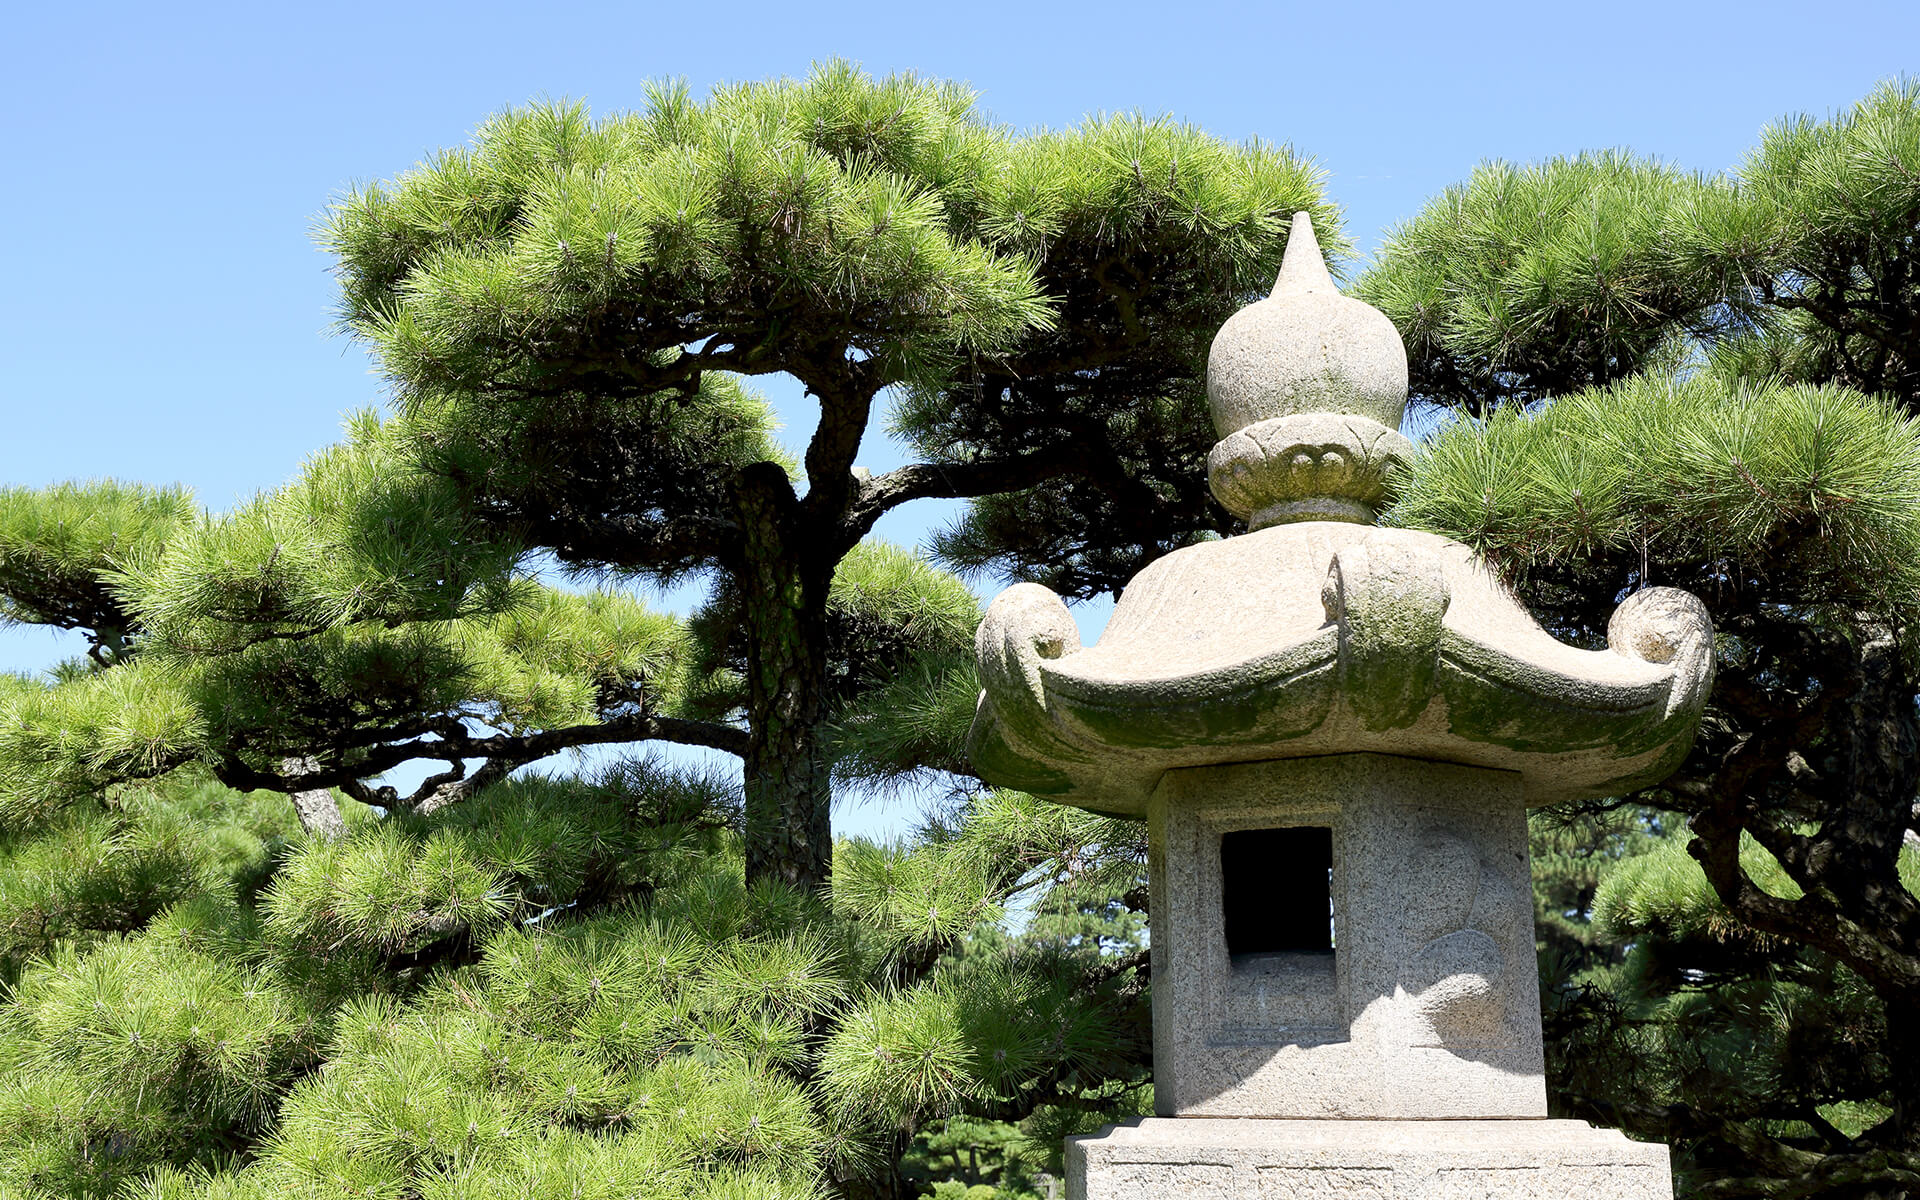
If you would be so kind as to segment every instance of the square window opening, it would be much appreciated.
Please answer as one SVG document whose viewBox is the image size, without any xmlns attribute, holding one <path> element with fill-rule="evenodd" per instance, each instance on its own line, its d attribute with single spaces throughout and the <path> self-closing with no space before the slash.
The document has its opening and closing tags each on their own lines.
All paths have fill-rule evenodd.
<svg viewBox="0 0 1920 1200">
<path fill-rule="evenodd" d="M 1251 965 L 1263 957 L 1280 954 L 1312 954 L 1332 956 L 1337 941 L 1332 897 L 1333 835 L 1330 827 L 1302 826 L 1227 832 L 1221 838 L 1222 904 L 1227 952 L 1233 965 Z"/>
</svg>

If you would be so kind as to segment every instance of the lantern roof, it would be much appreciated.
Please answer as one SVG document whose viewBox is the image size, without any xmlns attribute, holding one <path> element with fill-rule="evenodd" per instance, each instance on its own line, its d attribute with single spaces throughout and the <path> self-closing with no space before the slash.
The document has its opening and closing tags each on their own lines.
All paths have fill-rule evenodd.
<svg viewBox="0 0 1920 1200">
<path fill-rule="evenodd" d="M 1428 533 L 1373 524 L 1392 474 L 1417 452 L 1398 431 L 1407 392 L 1406 353 L 1396 330 L 1381 312 L 1334 289 L 1305 213 L 1297 214 L 1273 294 L 1238 311 L 1217 334 L 1208 361 L 1208 397 L 1220 438 L 1208 460 L 1209 484 L 1225 508 L 1247 521 L 1248 533 L 1182 548 L 1150 564 L 1127 586 L 1098 642 L 1086 647 L 1059 597 L 1037 584 L 1018 584 L 993 601 L 976 638 L 983 689 L 970 740 L 972 762 L 985 780 L 1101 811 L 1138 813 L 1167 769 L 1360 751 L 1518 771 L 1530 804 L 1621 793 L 1656 782 L 1676 768 L 1689 750 L 1712 677 L 1712 626 L 1703 605 L 1690 594 L 1666 587 L 1638 590 L 1615 609 L 1604 650 L 1577 649 L 1550 636 L 1468 546 Z"/>
</svg>

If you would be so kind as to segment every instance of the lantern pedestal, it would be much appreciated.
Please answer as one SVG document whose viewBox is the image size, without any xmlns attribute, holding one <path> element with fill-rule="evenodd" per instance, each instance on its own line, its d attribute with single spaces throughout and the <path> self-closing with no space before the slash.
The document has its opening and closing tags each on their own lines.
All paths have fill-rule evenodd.
<svg viewBox="0 0 1920 1200">
<path fill-rule="evenodd" d="M 1669 1153 L 1663 1145 L 1633 1142 L 1618 1133 L 1567 1120 L 1359 1121 L 1189 1118 L 1142 1118 L 1066 1141 L 1067 1200 L 1468 1200 L 1671 1200 Z"/>
</svg>

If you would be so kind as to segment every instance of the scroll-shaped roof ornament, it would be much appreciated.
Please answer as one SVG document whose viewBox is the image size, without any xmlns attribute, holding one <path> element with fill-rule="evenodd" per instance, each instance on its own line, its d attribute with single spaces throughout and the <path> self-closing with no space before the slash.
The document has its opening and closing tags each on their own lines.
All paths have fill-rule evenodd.
<svg viewBox="0 0 1920 1200">
<path fill-rule="evenodd" d="M 1096 810 L 1137 814 L 1165 771 L 1183 767 L 1356 752 L 1381 753 L 1519 772 L 1530 804 L 1621 793 L 1665 778 L 1688 753 L 1712 679 L 1712 627 L 1704 606 L 1688 592 L 1643 588 L 1614 610 L 1605 650 L 1581 650 L 1553 639 L 1468 547 L 1433 534 L 1372 524 L 1392 470 L 1416 451 L 1398 431 L 1407 393 L 1406 350 L 1384 314 L 1335 290 L 1305 213 L 1298 213 L 1272 295 L 1237 312 L 1216 335 L 1208 362 L 1208 399 L 1220 437 L 1207 464 L 1214 496 L 1249 524 L 1247 534 L 1185 547 L 1152 563 L 1129 584 L 1097 644 L 1084 647 L 1060 598 L 1037 584 L 1015 585 L 992 603 L 976 640 L 983 686 L 969 746 L 984 779 Z"/>
</svg>

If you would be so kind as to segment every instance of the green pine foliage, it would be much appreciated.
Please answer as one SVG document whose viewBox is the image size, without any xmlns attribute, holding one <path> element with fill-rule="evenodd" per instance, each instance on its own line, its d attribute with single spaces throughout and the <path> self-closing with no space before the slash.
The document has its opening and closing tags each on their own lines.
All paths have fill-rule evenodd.
<svg viewBox="0 0 1920 1200">
<path fill-rule="evenodd" d="M 178 530 L 196 517 L 189 494 L 182 488 L 155 488 L 106 480 L 88 484 L 66 484 L 43 489 L 0 488 L 0 623 L 40 624 L 87 632 L 96 658 L 116 656 L 126 650 L 131 624 L 113 588 L 116 576 L 150 562 Z"/>
<path fill-rule="evenodd" d="M 537 582 L 513 529 L 473 522 L 466 483 L 420 465 L 435 443 L 407 423 L 362 417 L 287 485 L 225 515 L 185 514 L 130 558 L 68 558 L 113 603 L 121 649 L 37 678 L 0 678 L 0 1063 L 0 1187 L 25 1197 L 352 1195 L 864 1196 L 892 1188 L 900 1151 L 925 1123 L 981 1110 L 1012 1119 L 1065 1106 L 1088 1120 L 1145 1073 L 1142 961 L 1107 961 L 1100 949 L 998 945 L 955 960 L 955 947 L 1014 908 L 1138 873 L 1137 831 L 1013 795 L 970 795 L 959 784 L 978 601 L 962 584 L 897 547 L 858 544 L 837 563 L 825 622 L 836 667 L 825 688 L 848 778 L 895 782 L 931 768 L 947 772 L 957 807 L 910 845 L 840 844 L 838 886 L 829 894 L 744 875 L 738 786 L 638 763 L 593 779 L 505 774 L 562 748 L 652 736 L 668 721 L 736 734 L 752 690 L 739 591 L 723 585 L 691 622 L 654 613 L 614 585 L 580 593 Z M 742 419 L 741 453 L 758 453 L 764 408 L 716 374 L 706 390 Z M 919 703 L 907 680 L 936 680 L 945 699 L 913 730 L 889 726 L 888 703 Z M 451 770 L 401 797 L 380 772 L 413 758 L 452 758 Z M 332 783 L 345 831 L 301 828 L 316 789 Z M 42 550 L 67 553 L 41 525 Z"/>
<path fill-rule="evenodd" d="M 1018 898 L 1088 886 L 1115 824 L 1010 794 L 988 795 L 911 848 L 844 842 L 832 901 L 740 874 L 739 792 L 719 779 L 633 762 L 592 778 L 517 776 L 428 815 L 358 809 L 340 839 L 301 835 L 283 796 L 237 794 L 187 772 L 65 809 L 35 831 L 0 843 L 0 908 L 14 983 L 0 1007 L 0 1183 L 23 1197 L 483 1197 L 553 1193 L 624 1197 L 825 1197 L 894 1170 L 893 1154 L 926 1123 L 981 1109 L 1014 1116 L 1139 1064 L 1137 989 L 1092 956 L 1007 947 L 946 960 L 968 932 Z"/>
<path fill-rule="evenodd" d="M 480 128 L 473 150 L 447 152 L 390 185 L 363 188 L 335 206 L 321 238 L 343 261 L 345 316 L 373 341 L 397 375 L 428 388 L 464 387 L 497 371 L 528 369 L 513 344 L 555 334 L 591 344 L 599 323 L 623 307 L 656 320 L 736 303 L 762 304 L 753 293 L 769 267 L 791 279 L 829 281 L 812 299 L 795 292 L 790 320 L 803 321 L 811 307 L 844 321 L 860 310 L 895 314 L 865 351 L 906 365 L 949 352 L 953 340 L 990 347 L 1045 313 L 1026 264 L 950 236 L 951 205 L 942 185 L 962 189 L 980 174 L 996 136 L 971 116 L 972 97 L 956 86 L 901 76 L 875 83 L 845 64 L 831 64 L 804 80 L 725 87 L 699 105 L 682 85 L 655 86 L 643 111 L 592 121 L 580 105 L 549 104 L 503 114 Z"/>
<path fill-rule="evenodd" d="M 106 484 L 8 492 L 17 573 L 0 577 L 19 620 L 34 614 L 55 625 L 84 617 L 98 653 L 40 680 L 10 679 L 0 686 L 0 827 L 24 828 L 104 787 L 198 764 L 234 786 L 288 791 L 337 783 L 375 799 L 367 780 L 411 758 L 497 758 L 500 771 L 571 746 L 643 737 L 653 715 L 679 711 L 696 651 L 688 626 L 617 590 L 574 593 L 524 575 L 526 548 L 480 529 L 452 483 L 418 467 L 402 423 L 361 414 L 350 421 L 346 441 L 313 457 L 289 484 L 222 515 L 191 515 L 183 495 Z M 54 615 L 29 606 L 88 590 L 98 602 Z"/>
<path fill-rule="evenodd" d="M 652 726 L 746 759 L 750 873 L 823 883 L 832 783 L 902 780 L 922 751 L 958 767 L 950 740 L 874 737 L 873 711 L 847 710 L 848 692 L 889 684 L 904 670 L 892 645 L 873 659 L 847 654 L 869 640 L 845 609 L 841 566 L 870 572 L 857 547 L 883 513 L 919 498 L 986 498 L 1042 485 L 1063 519 L 1023 527 L 1107 546 L 1115 506 L 1143 513 L 1125 552 L 1040 546 L 1018 553 L 1049 565 L 1113 563 L 1178 544 L 1220 524 L 1197 469 L 1205 339 L 1277 267 L 1290 214 L 1310 209 L 1330 247 L 1344 247 L 1317 168 L 1285 147 L 1228 144 L 1172 119 L 1102 115 L 1069 130 L 1017 132 L 987 121 L 964 86 L 907 75 L 877 79 L 837 61 L 797 79 L 719 87 L 702 99 L 677 84 L 652 87 L 641 110 L 593 117 L 580 104 L 548 103 L 497 114 L 470 142 L 338 199 L 317 234 L 339 263 L 342 326 L 369 348 L 387 377 L 414 462 L 453 488 L 492 536 L 517 540 L 577 571 L 667 582 L 705 574 L 715 589 L 697 632 L 711 650 L 688 676 L 689 724 Z M 767 412 L 739 380 L 779 372 L 796 378 L 821 411 L 799 462 L 775 449 Z M 854 461 L 881 414 L 925 460 L 875 477 Z M 965 682 L 947 663 L 912 668 L 940 700 L 913 706 L 923 721 L 947 718 Z"/>
<path fill-rule="evenodd" d="M 830 728 L 830 746 L 836 780 L 848 789 L 884 799 L 916 783 L 944 778 L 956 788 L 965 789 L 970 771 L 966 754 L 966 735 L 977 705 L 980 688 L 971 655 L 918 655 L 839 712 Z"/>
<path fill-rule="evenodd" d="M 824 616 L 834 676 L 826 686 L 829 710 L 845 724 L 856 724 L 876 709 L 875 694 L 893 682 L 903 670 L 914 667 L 939 675 L 970 670 L 974 634 L 982 615 L 979 599 L 958 579 L 911 551 L 875 538 L 855 544 L 835 565 Z M 687 711 L 719 717 L 742 710 L 746 704 L 746 602 L 738 582 L 724 577 L 688 623 L 694 643 Z"/>
<path fill-rule="evenodd" d="M 1205 487 L 1205 459 L 1215 437 L 1205 403 L 1204 366 L 1212 335 L 1235 310 L 1270 288 L 1292 213 L 1310 211 L 1322 246 L 1336 260 L 1350 249 L 1335 207 L 1322 195 L 1323 171 L 1290 149 L 1256 141 L 1235 147 L 1179 122 L 1106 115 L 1077 128 L 1020 139 L 1004 171 L 986 182 L 1001 213 L 983 226 L 987 236 L 1036 258 L 1041 283 L 1057 305 L 1052 327 L 1035 331 L 1005 354 L 975 357 L 965 371 L 935 382 L 913 382 L 892 427 L 935 463 L 969 461 L 984 447 L 1011 445 L 1035 455 L 1071 451 L 1077 469 L 979 498 L 936 541 L 938 557 L 964 574 L 987 572 L 1041 582 L 1067 596 L 1116 593 L 1145 562 L 1183 544 L 1235 527 Z M 1113 263 L 1122 246 L 1134 261 Z"/>
<path fill-rule="evenodd" d="M 1920 305 L 1912 232 L 1920 220 L 1920 185 L 1912 165 L 1920 150 L 1920 82 L 1900 78 L 1825 120 L 1793 115 L 1769 126 L 1745 161 L 1723 175 L 1707 176 L 1614 150 L 1525 165 L 1489 162 L 1390 233 L 1377 265 L 1358 282 L 1358 293 L 1396 320 L 1408 345 L 1414 396 L 1440 406 L 1480 413 L 1504 403 L 1525 404 L 1614 381 L 1686 354 L 1714 357 L 1725 370 L 1753 380 L 1842 384 L 1911 406 L 1920 400 L 1920 333 L 1903 315 Z"/>
<path fill-rule="evenodd" d="M 837 783 L 883 797 L 945 775 L 951 786 L 964 791 L 971 780 L 963 743 L 979 693 L 972 642 L 983 613 L 978 598 L 958 579 L 912 552 L 871 538 L 857 545 L 836 567 L 825 613 L 831 658 L 838 666 L 829 687 L 828 751 Z M 730 676 L 737 681 L 744 651 L 738 632 L 740 607 L 737 589 L 723 583 L 692 624 L 706 655 L 727 654 L 737 663 Z M 733 704 L 744 706 L 736 682 Z"/>
<path fill-rule="evenodd" d="M 207 743 L 207 719 L 174 677 L 138 658 L 107 670 L 78 672 L 57 681 L 16 680 L 0 687 L 0 829 L 27 830 L 63 807 L 120 781 L 151 777 L 187 763 Z"/>
<path fill-rule="evenodd" d="M 40 827 L 8 835 L 0 849 L 0 978 L 13 981 L 25 964 L 60 947 L 87 948 L 115 935 L 134 933 L 174 906 L 227 889 L 250 895 L 271 870 L 278 851 L 299 829 L 284 798 L 270 793 L 239 794 L 187 772 L 163 784 L 118 788 L 107 804 L 69 807 Z"/>
<path fill-rule="evenodd" d="M 490 610 L 496 600 L 488 587 L 523 553 L 513 542 L 487 539 L 452 487 L 419 469 L 407 454 L 404 426 L 364 412 L 348 419 L 346 440 L 312 456 L 290 483 L 219 517 L 197 523 L 167 541 L 164 552 L 123 573 L 122 598 L 158 648 L 183 658 L 234 652 L 264 641 L 304 637 L 349 625 L 452 618 Z"/>
<path fill-rule="evenodd" d="M 1717 271 L 1733 273 L 1753 287 L 1749 299 L 1769 317 L 1759 330 L 1722 351 L 1731 360 L 1800 381 L 1835 381 L 1912 406 L 1920 401 L 1920 331 L 1899 315 L 1920 308 L 1920 275 L 1916 275 L 1913 231 L 1920 222 L 1920 177 L 1912 167 L 1920 152 L 1920 78 L 1885 81 L 1860 102 L 1821 121 L 1805 115 L 1780 120 L 1765 131 L 1760 144 L 1737 169 L 1735 198 L 1693 214 L 1681 252 Z"/>
<path fill-rule="evenodd" d="M 1655 844 L 1663 827 L 1659 811 L 1638 806 L 1605 808 L 1598 811 L 1585 805 L 1539 809 L 1530 814 L 1530 856 L 1533 867 L 1534 927 L 1540 956 L 1543 993 L 1551 1025 L 1557 985 L 1564 981 L 1576 987 L 1581 976 L 1590 969 L 1618 964 L 1622 950 L 1594 920 L 1594 904 L 1602 877 L 1613 863 L 1639 858 Z"/>
<path fill-rule="evenodd" d="M 470 672 L 470 692 L 491 704 L 486 723 L 511 732 L 594 721 L 604 697 L 628 695 L 650 689 L 672 695 L 691 655 L 685 622 L 647 608 L 624 593 L 602 590 L 579 593 L 521 583 L 519 600 L 488 621 L 459 624 L 453 629 Z"/>
<path fill-rule="evenodd" d="M 1687 837 L 1677 834 L 1664 837 L 1648 851 L 1619 862 L 1607 872 L 1595 896 L 1592 915 L 1602 930 L 1623 941 L 1641 933 L 1672 939 L 1699 937 L 1725 942 L 1765 938 L 1739 923 L 1713 893 L 1696 861 L 1686 852 Z M 1742 872 L 1767 894 L 1790 900 L 1799 899 L 1803 892 L 1771 854 L 1749 836 L 1741 844 Z"/>
<path fill-rule="evenodd" d="M 1357 294 L 1393 318 L 1406 342 L 1415 401 L 1477 413 L 1612 382 L 1644 367 L 1676 332 L 1686 333 L 1703 323 L 1724 282 L 1713 263 L 1683 254 L 1672 234 L 1678 215 L 1721 204 L 1727 184 L 1621 152 L 1602 152 L 1532 164 L 1486 163 L 1389 234 L 1378 265 L 1360 279 Z"/>
<path fill-rule="evenodd" d="M 0 1163 L 16 1185 L 58 1195 L 105 1195 L 157 1160 L 205 1160 L 267 1130 L 282 1091 L 313 1063 L 317 1049 L 313 1019 L 296 998 L 263 972 L 223 961 L 222 956 L 172 944 L 163 928 L 129 942 L 111 942 L 83 955 L 62 951 L 23 977 L 8 1008 L 6 1036 L 10 1070 L 0 1108 Z"/>
<path fill-rule="evenodd" d="M 1777 601 L 1905 606 L 1920 596 L 1920 421 L 1892 406 L 1831 386 L 1730 383 L 1704 374 L 1676 379 L 1644 375 L 1562 398 L 1535 416 L 1511 409 L 1443 428 L 1405 482 L 1392 521 L 1447 532 L 1522 575 L 1571 566 L 1594 576 L 1612 567 L 1619 577 L 1657 560 L 1663 583 L 1717 593 L 1761 589 Z"/>
</svg>

